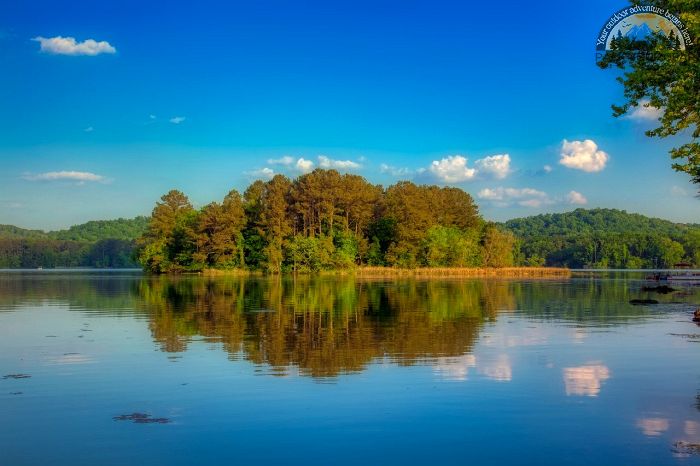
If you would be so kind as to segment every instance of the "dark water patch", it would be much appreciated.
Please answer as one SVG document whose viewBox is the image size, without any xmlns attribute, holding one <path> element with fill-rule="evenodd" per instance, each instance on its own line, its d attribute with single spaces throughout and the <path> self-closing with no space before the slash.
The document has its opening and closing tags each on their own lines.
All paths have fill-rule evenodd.
<svg viewBox="0 0 700 466">
<path fill-rule="evenodd" d="M 629 301 L 630 304 L 635 305 L 644 305 L 659 304 L 659 301 L 651 299 L 633 299 Z"/>
<path fill-rule="evenodd" d="M 2 376 L 2 379 L 24 379 L 31 378 L 31 375 L 25 374 L 10 374 Z"/>
<path fill-rule="evenodd" d="M 11 392 L 8 394 L 13 395 L 21 395 L 24 393 L 20 391 L 16 391 L 18 392 Z"/>
<path fill-rule="evenodd" d="M 124 414 L 117 416 L 113 417 L 113 420 L 118 421 L 131 421 L 137 424 L 166 424 L 171 422 L 170 418 L 158 417 L 153 417 L 149 414 L 136 412 L 129 414 Z"/>
<path fill-rule="evenodd" d="M 676 289 L 671 287 L 667 285 L 660 285 L 656 286 L 642 286 L 641 290 L 644 291 L 661 293 L 662 294 L 666 294 L 671 293 L 677 291 Z"/>
</svg>

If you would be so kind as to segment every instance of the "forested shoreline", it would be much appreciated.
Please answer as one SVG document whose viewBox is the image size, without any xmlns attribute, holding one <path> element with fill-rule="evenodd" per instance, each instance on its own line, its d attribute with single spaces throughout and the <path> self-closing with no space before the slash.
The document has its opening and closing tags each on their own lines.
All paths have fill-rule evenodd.
<svg viewBox="0 0 700 466">
<path fill-rule="evenodd" d="M 154 273 L 192 272 L 209 268 L 259 270 L 271 273 L 294 272 L 312 272 L 370 266 L 383 266 L 403 268 L 430 267 L 505 267 L 514 265 L 515 236 L 494 224 L 483 220 L 471 196 L 459 188 L 418 185 L 411 182 L 401 181 L 385 189 L 353 174 L 341 174 L 334 170 L 318 169 L 292 180 L 280 174 L 267 181 L 256 180 L 241 194 L 234 189 L 220 202 L 213 202 L 199 209 L 194 208 L 184 193 L 173 190 L 164 195 L 154 208 L 147 231 L 139 241 L 139 258 L 145 269 Z"/>
<path fill-rule="evenodd" d="M 613 209 L 577 209 L 567 213 L 544 214 L 495 223 L 484 220 L 471 196 L 460 188 L 420 185 L 404 180 L 386 188 L 371 184 L 361 176 L 319 169 L 293 180 L 278 174 L 269 181 L 255 181 L 241 194 L 233 189 L 222 201 L 195 208 L 184 193 L 173 189 L 162 197 L 149 217 L 88 222 L 62 231 L 46 232 L 0 224 L 0 268 L 109 267 L 113 268 L 140 267 L 154 273 L 175 273 L 209 271 L 232 273 L 256 271 L 267 273 L 336 271 L 381 274 L 381 268 L 419 270 L 462 269 L 465 276 L 477 268 L 502 269 L 512 267 L 617 268 L 671 268 L 680 262 L 700 267 L 700 225 L 676 223 Z"/>
</svg>

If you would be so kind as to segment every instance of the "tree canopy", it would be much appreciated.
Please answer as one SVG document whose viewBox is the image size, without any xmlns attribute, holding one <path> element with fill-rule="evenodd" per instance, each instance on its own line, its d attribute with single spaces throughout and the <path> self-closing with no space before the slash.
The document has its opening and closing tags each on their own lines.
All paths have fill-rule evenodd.
<svg viewBox="0 0 700 466">
<path fill-rule="evenodd" d="M 623 85 L 625 101 L 622 105 L 613 105 L 613 115 L 619 117 L 640 106 L 660 111 L 659 126 L 646 132 L 649 137 L 665 137 L 680 135 L 688 141 L 670 150 L 674 169 L 689 174 L 695 184 L 700 182 L 700 49 L 696 42 L 681 50 L 679 38 L 673 35 L 667 36 L 662 33 L 657 33 L 642 41 L 620 36 L 613 39 L 612 47 L 598 63 L 602 69 L 614 67 L 623 71 L 617 79 Z M 700 41 L 700 3 L 696 0 L 646 0 L 643 4 L 660 7 L 680 16 L 694 42 Z M 633 5 L 641 4 L 640 0 L 632 0 Z"/>
<path fill-rule="evenodd" d="M 195 211 L 185 195 L 178 191 L 169 191 L 155 206 L 149 227 L 140 241 L 140 260 L 146 269 L 157 273 L 195 271 L 207 268 L 242 269 L 257 269 L 275 273 L 286 271 L 313 271 L 350 268 L 360 265 L 382 265 L 402 267 L 433 266 L 513 266 L 515 241 L 512 234 L 483 221 L 471 196 L 459 188 L 421 185 L 403 181 L 384 189 L 355 174 L 341 174 L 335 170 L 318 169 L 292 180 L 279 174 L 268 181 L 255 181 L 241 195 L 235 190 L 230 192 L 221 204 L 215 202 Z"/>
</svg>

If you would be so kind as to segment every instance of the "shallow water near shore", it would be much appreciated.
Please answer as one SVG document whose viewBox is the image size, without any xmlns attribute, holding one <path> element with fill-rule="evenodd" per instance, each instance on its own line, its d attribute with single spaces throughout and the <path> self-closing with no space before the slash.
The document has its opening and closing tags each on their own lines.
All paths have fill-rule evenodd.
<svg viewBox="0 0 700 466">
<path fill-rule="evenodd" d="M 692 446 L 700 443 L 700 328 L 691 321 L 692 311 L 700 305 L 700 287 L 673 285 L 676 291 L 663 294 L 644 290 L 643 273 L 588 273 L 553 279 L 361 279 L 349 277 L 147 277 L 135 272 L 0 272 L 0 464 L 281 464 L 636 464 L 700 464 L 700 457 Z M 653 299 L 659 304 L 631 305 L 634 300 Z"/>
</svg>

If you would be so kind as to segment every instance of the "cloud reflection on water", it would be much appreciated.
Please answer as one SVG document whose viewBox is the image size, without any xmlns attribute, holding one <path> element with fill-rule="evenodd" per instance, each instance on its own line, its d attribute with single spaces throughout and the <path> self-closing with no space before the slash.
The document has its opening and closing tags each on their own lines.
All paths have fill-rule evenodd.
<svg viewBox="0 0 700 466">
<path fill-rule="evenodd" d="M 611 374 L 609 369 L 605 365 L 599 364 L 588 364 L 581 366 L 564 368 L 563 372 L 566 394 L 571 395 L 595 397 L 599 394 L 601 388 L 602 382 L 610 378 Z"/>
</svg>

